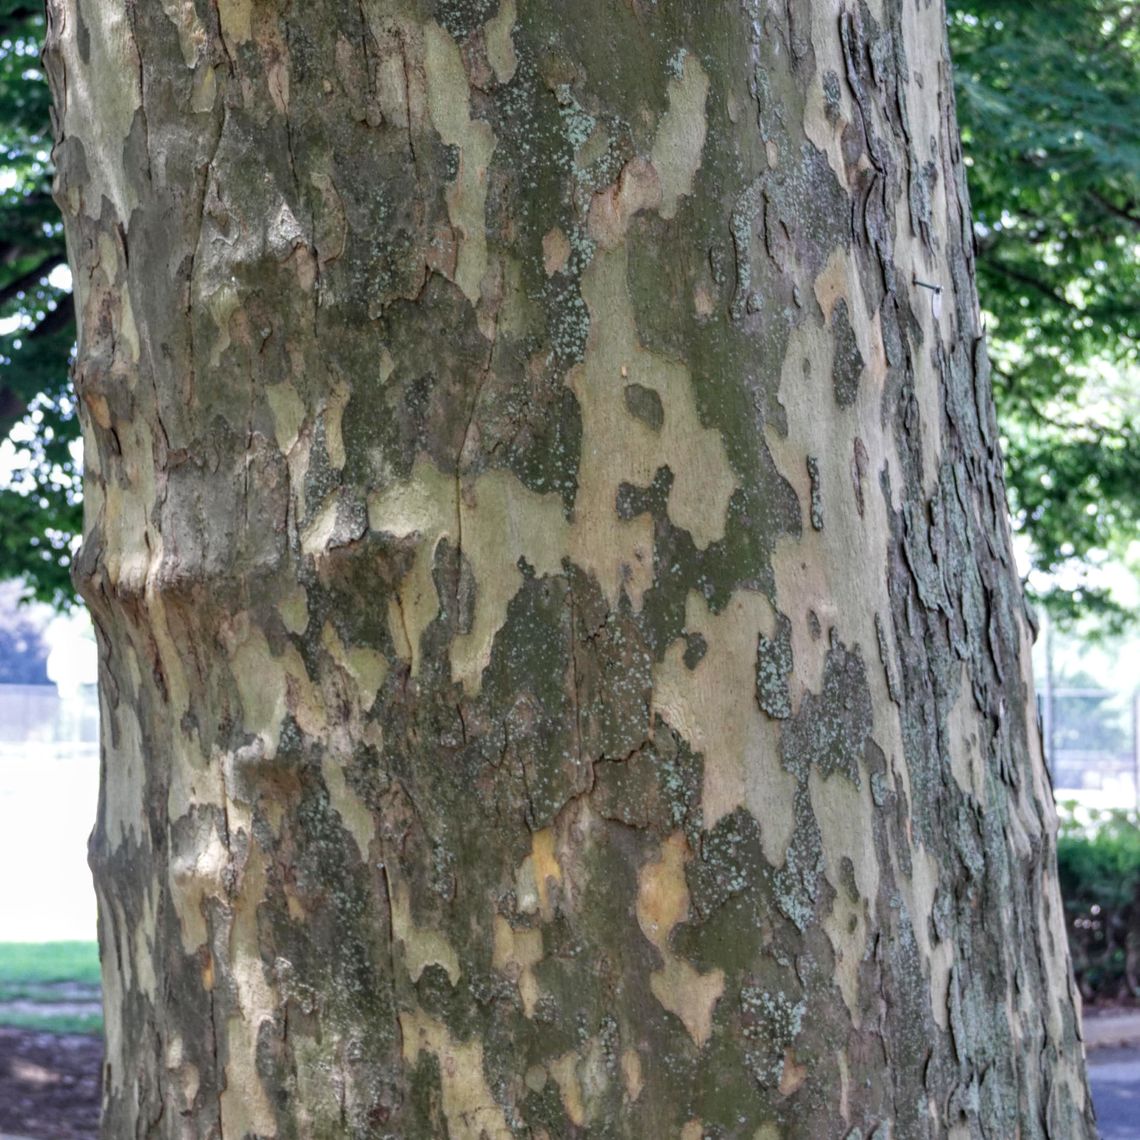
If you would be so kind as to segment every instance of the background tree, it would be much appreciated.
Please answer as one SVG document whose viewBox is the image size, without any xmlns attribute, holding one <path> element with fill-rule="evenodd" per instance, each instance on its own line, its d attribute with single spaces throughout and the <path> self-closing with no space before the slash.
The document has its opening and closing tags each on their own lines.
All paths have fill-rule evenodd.
<svg viewBox="0 0 1140 1140">
<path fill-rule="evenodd" d="M 68 576 L 71 542 L 80 527 L 79 482 L 71 446 L 79 431 L 71 399 L 68 370 L 75 329 L 66 271 L 66 249 L 58 210 L 51 197 L 49 93 L 39 62 L 43 33 L 43 7 L 4 0 L 0 4 L 0 396 L 0 439 L 13 439 L 17 443 L 12 484 L 0 488 L 0 571 L 7 577 L 19 576 L 37 597 L 60 604 L 73 596 Z"/>
<path fill-rule="evenodd" d="M 1118 557 L 1140 531 L 1140 455 L 1137 351 L 1140 331 L 1140 9 L 1128 0 L 1089 0 L 1027 4 L 997 0 L 951 0 L 951 36 L 978 254 L 978 287 L 984 308 L 991 318 L 988 338 L 995 367 L 995 388 L 1016 526 L 1030 539 L 1035 566 L 1045 572 L 1072 572 L 1107 554 Z M 1078 584 L 1051 589 L 1048 600 L 1055 613 L 1071 616 L 1080 610 L 1120 618 L 1105 591 L 1078 577 Z"/>
<path fill-rule="evenodd" d="M 97 4 L 55 0 L 46 57 L 58 106 L 55 160 L 77 287 L 79 350 L 75 373 L 86 444 L 85 536 L 76 571 L 99 630 L 104 733 L 100 817 L 92 840 L 108 1005 L 106 1136 L 719 1136 L 1093 1136 L 1054 866 L 1053 820 L 1026 672 L 1027 630 L 1012 562 L 940 4 L 760 5 L 552 3 Z"/>
<path fill-rule="evenodd" d="M 0 583 L 0 684 L 47 684 L 49 679 L 46 670 L 49 648 L 43 638 L 46 622 L 44 613 L 34 613 L 24 606 L 17 606 L 18 587 L 10 583 Z"/>
</svg>

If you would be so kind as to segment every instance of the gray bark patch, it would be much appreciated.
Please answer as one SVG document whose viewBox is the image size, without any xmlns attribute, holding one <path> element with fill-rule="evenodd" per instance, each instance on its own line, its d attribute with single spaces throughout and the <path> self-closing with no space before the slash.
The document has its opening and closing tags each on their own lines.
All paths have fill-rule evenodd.
<svg viewBox="0 0 1140 1140">
<path fill-rule="evenodd" d="M 761 634 L 758 640 L 756 670 L 756 697 L 759 707 L 773 719 L 788 719 L 792 711 L 788 681 L 793 669 L 793 659 L 791 639 L 791 623 L 785 615 L 778 615 L 776 636 L 770 639 Z"/>
<path fill-rule="evenodd" d="M 821 483 L 818 459 L 810 455 L 807 459 L 807 466 L 810 482 L 810 521 L 814 530 L 819 531 L 823 530 L 823 521 Z"/>
<path fill-rule="evenodd" d="M 862 656 L 858 649 L 848 650 L 833 632 L 831 646 L 826 656 L 822 691 L 819 695 L 807 693 L 798 714 L 788 725 L 781 740 L 785 767 L 794 772 L 807 760 L 818 767 L 825 778 L 838 771 L 846 775 L 858 787 L 860 783 L 859 765 L 872 728 L 872 702 Z"/>
<path fill-rule="evenodd" d="M 836 303 L 832 316 L 832 330 L 834 338 L 834 354 L 832 378 L 836 402 L 842 408 L 850 407 L 855 401 L 864 364 L 849 317 L 846 301 L 841 298 Z"/>
</svg>

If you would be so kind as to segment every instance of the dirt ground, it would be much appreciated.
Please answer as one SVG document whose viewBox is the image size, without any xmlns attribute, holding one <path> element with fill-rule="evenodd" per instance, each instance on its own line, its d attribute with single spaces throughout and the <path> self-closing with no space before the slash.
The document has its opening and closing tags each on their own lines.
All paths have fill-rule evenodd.
<svg viewBox="0 0 1140 1140">
<path fill-rule="evenodd" d="M 42 1140 L 95 1140 L 98 1133 L 102 1044 L 98 1037 L 85 1035 L 62 1035 L 0 1027 L 0 1132 Z"/>
</svg>

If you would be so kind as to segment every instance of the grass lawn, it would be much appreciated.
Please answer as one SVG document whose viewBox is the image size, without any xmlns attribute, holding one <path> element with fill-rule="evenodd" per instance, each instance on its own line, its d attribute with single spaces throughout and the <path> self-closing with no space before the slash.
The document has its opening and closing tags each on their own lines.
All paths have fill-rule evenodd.
<svg viewBox="0 0 1140 1140">
<path fill-rule="evenodd" d="M 9 1028 L 24 1029 L 40 1032 L 64 1034 L 101 1034 L 103 1029 L 103 1019 L 101 1014 L 87 1014 L 81 1015 L 52 1013 L 48 1006 L 43 1013 L 36 1012 L 0 1013 L 0 1025 Z"/>
<path fill-rule="evenodd" d="M 0 943 L 0 985 L 35 982 L 44 983 L 73 982 L 96 986 L 100 985 L 100 969 L 97 943 L 93 942 Z"/>
<path fill-rule="evenodd" d="M 97 943 L 91 942 L 9 943 L 0 943 L 0 1025 L 64 1033 L 99 1033 L 103 1027 L 100 1008 L 100 975 Z"/>
</svg>

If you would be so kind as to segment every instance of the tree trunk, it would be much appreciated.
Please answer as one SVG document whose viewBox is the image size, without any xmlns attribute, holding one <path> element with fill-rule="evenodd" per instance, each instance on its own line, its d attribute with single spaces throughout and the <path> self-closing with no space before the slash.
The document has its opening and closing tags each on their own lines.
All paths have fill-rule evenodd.
<svg viewBox="0 0 1140 1140">
<path fill-rule="evenodd" d="M 694 0 L 354 0 L 50 1 L 49 66 L 57 103 L 58 198 L 65 212 L 81 331 L 75 376 L 85 424 L 86 532 L 76 574 L 100 632 L 103 790 L 93 843 L 107 1007 L 104 1137 L 406 1137 L 1073 1138 L 1094 1136 L 1054 863 L 1054 816 L 1032 711 L 1027 628 L 1010 549 L 940 3 L 913 0 L 698 3 Z"/>
</svg>

